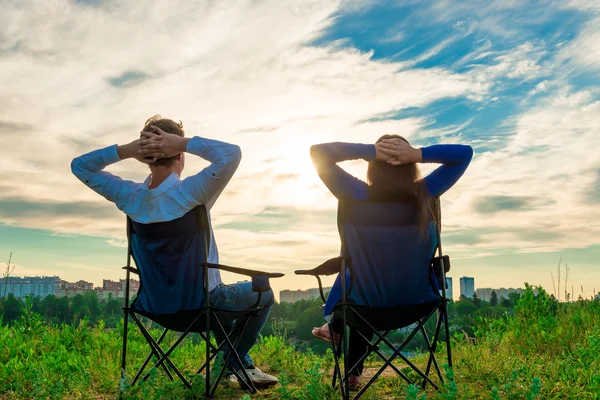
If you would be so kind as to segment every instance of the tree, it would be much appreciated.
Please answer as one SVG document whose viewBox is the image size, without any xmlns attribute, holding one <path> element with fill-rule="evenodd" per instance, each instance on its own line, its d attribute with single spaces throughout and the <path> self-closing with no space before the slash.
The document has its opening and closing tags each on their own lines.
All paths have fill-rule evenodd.
<svg viewBox="0 0 600 400">
<path fill-rule="evenodd" d="M 323 316 L 323 312 L 320 308 L 316 307 L 309 307 L 304 310 L 296 319 L 296 331 L 299 339 L 304 340 L 313 340 L 312 329 L 318 326 L 323 325 L 324 320 Z"/>
<path fill-rule="evenodd" d="M 480 308 L 482 306 L 482 302 L 478 297 L 476 293 L 474 293 L 473 296 L 472 300 L 474 305 L 478 308 Z"/>
<path fill-rule="evenodd" d="M 517 304 L 521 297 L 521 294 L 517 292 L 511 292 L 513 293 L 509 293 L 508 297 L 510 302 L 510 305 L 513 307 Z"/>
<path fill-rule="evenodd" d="M 495 291 L 493 291 L 491 292 L 490 301 L 490 306 L 496 306 L 498 303 L 498 299 L 497 295 Z"/>
<path fill-rule="evenodd" d="M 454 303 L 454 310 L 457 316 L 460 317 L 468 317 L 475 313 L 477 311 L 477 307 L 473 304 L 473 302 L 465 298 Z"/>
<path fill-rule="evenodd" d="M 18 299 L 10 292 L 7 297 L 2 300 L 2 307 L 3 313 L 1 316 L 4 323 L 8 324 L 20 318 L 22 314 L 23 307 L 23 303 Z"/>
</svg>

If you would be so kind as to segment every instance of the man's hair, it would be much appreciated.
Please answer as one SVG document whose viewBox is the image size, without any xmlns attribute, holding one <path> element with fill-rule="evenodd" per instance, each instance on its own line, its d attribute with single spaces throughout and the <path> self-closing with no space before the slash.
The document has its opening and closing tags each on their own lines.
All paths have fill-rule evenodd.
<svg viewBox="0 0 600 400">
<path fill-rule="evenodd" d="M 183 129 L 183 125 L 181 121 L 178 123 L 170 119 L 163 118 L 159 115 L 155 115 L 147 120 L 144 125 L 143 131 L 153 132 L 152 131 L 149 126 L 154 126 L 159 128 L 167 133 L 174 134 L 183 137 L 186 135 Z M 157 166 L 165 166 L 170 167 L 177 159 L 177 155 L 171 157 L 158 159 L 150 165 Z"/>
</svg>

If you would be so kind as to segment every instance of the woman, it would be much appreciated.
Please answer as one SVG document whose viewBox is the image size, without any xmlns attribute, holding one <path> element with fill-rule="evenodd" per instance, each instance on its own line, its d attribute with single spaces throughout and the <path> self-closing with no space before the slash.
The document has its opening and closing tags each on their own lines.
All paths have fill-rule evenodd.
<svg viewBox="0 0 600 400">
<path fill-rule="evenodd" d="M 434 145 L 418 149 L 411 146 L 406 139 L 397 135 L 385 135 L 378 139 L 375 145 L 343 143 L 328 143 L 311 146 L 311 157 L 321 179 L 336 198 L 356 200 L 402 200 L 414 202 L 418 213 L 417 221 L 422 228 L 426 227 L 430 214 L 430 198 L 440 196 L 456 183 L 470 163 L 473 152 L 471 146 L 461 145 Z M 367 174 L 368 184 L 346 172 L 336 163 L 357 159 L 363 159 L 369 162 Z M 349 351 L 350 365 L 354 365 L 364 353 L 367 344 L 352 328 L 350 332 Z M 326 317 L 332 315 L 334 306 L 342 299 L 341 281 L 338 275 L 327 300 L 324 311 Z M 442 165 L 422 180 L 416 163 L 441 163 Z M 318 338 L 330 342 L 329 326 L 325 325 L 313 329 L 313 335 Z M 362 364 L 350 372 L 349 381 L 351 386 L 356 388 L 360 383 L 359 377 L 362 372 Z M 339 336 L 334 323 L 334 341 L 338 342 Z M 366 337 L 371 336 L 364 331 Z"/>
</svg>

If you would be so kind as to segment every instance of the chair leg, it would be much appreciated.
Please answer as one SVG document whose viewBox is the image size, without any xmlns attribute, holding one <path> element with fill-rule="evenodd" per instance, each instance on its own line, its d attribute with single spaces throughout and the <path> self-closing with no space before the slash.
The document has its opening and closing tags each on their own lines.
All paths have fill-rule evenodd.
<svg viewBox="0 0 600 400">
<path fill-rule="evenodd" d="M 436 310 L 432 310 L 424 320 L 420 321 L 418 325 L 403 342 L 397 349 L 387 338 L 386 338 L 379 334 L 367 320 L 359 313 L 351 307 L 350 308 L 374 333 L 376 335 L 391 349 L 393 349 L 393 353 L 384 364 L 379 373 L 383 372 L 393 361 L 397 357 L 401 358 L 402 360 L 418 374 L 435 388 L 437 389 L 437 385 L 417 367 L 405 356 L 401 352 L 406 345 L 416 334 L 420 330 L 424 323 L 423 321 L 427 321 Z M 372 378 L 367 385 L 362 388 L 366 390 L 369 385 L 373 383 L 375 379 Z"/>
<path fill-rule="evenodd" d="M 447 357 L 448 365 L 451 369 L 453 367 L 451 349 L 451 342 L 449 325 L 448 316 L 448 311 L 447 304 L 443 306 L 442 310 L 444 321 L 446 337 L 447 349 Z"/>
<path fill-rule="evenodd" d="M 429 341 L 429 338 L 423 326 L 421 329 L 428 348 L 430 354 L 428 360 L 427 366 L 425 374 L 429 376 L 430 371 L 432 362 L 434 366 L 441 383 L 443 384 L 444 380 L 435 355 L 435 351 L 437 350 L 437 345 L 441 328 L 441 321 L 442 323 L 441 314 L 439 315 L 434 336 L 432 342 Z M 423 381 L 422 386 L 424 390 L 427 381 Z"/>
<path fill-rule="evenodd" d="M 371 352 L 377 352 L 380 344 L 382 340 L 383 339 L 379 338 L 374 342 L 376 343 L 370 343 L 367 347 L 367 351 L 361 357 L 350 369 L 351 370 L 357 368 L 360 364 L 364 362 Z M 361 332 L 357 330 L 357 332 L 366 342 L 370 342 L 370 340 L 364 336 Z M 382 337 L 386 337 L 389 333 L 390 331 L 389 330 L 384 332 L 381 336 Z M 394 367 L 393 364 L 390 364 L 390 366 Z"/>
<path fill-rule="evenodd" d="M 341 347 L 341 342 L 336 347 L 335 341 L 330 339 L 330 345 L 331 345 L 334 357 L 334 372 L 332 380 L 332 387 L 337 390 L 336 379 L 338 376 L 341 383 L 343 380 L 341 374 L 341 369 L 339 364 L 339 360 Z M 334 337 L 333 325 L 329 322 L 327 325 L 330 333 L 330 338 Z"/>
<path fill-rule="evenodd" d="M 157 352 L 152 345 L 150 345 L 151 349 L 151 353 L 147 357 L 135 376 L 132 382 L 132 386 L 137 382 L 153 355 L 158 359 L 160 359 L 160 355 Z M 158 346 L 162 342 L 168 331 L 168 329 L 165 329 L 159 338 L 157 342 Z M 173 377 L 169 371 L 164 364 L 160 364 L 171 381 L 173 380 Z"/>
<path fill-rule="evenodd" d="M 379 337 L 375 342 L 369 346 L 367 351 L 355 365 L 351 369 L 351 370 L 355 368 L 362 362 L 373 352 L 379 356 L 385 363 L 388 359 L 379 349 L 379 344 L 383 341 Z M 388 366 L 392 368 L 395 372 L 405 379 L 410 384 L 414 384 L 411 380 L 392 363 L 391 362 Z M 389 330 L 380 335 L 385 338 L 390 332 Z M 357 332 L 362 336 L 364 340 L 368 340 L 361 334 L 363 333 Z"/>
<path fill-rule="evenodd" d="M 223 346 L 224 346 L 225 342 L 222 343 L 216 347 L 211 344 L 212 353 L 211 354 L 209 358 L 209 362 L 212 362 L 216 357 Z M 198 370 L 195 375 L 201 374 L 202 372 L 206 367 L 207 363 L 205 362 Z M 203 341 L 206 341 L 207 337 L 201 332 L 199 332 L 200 336 Z"/>
<path fill-rule="evenodd" d="M 210 372 L 211 374 L 210 367 L 211 367 L 210 362 L 210 354 L 211 346 L 210 339 L 211 335 L 210 325 L 211 310 L 209 308 L 206 313 L 206 331 L 207 333 L 205 339 L 206 365 L 205 388 L 205 394 L 206 398 L 210 398 L 210 389 L 211 385 L 210 380 Z M 210 304 L 209 296 L 207 294 L 207 304 Z M 206 268 L 204 273 L 207 273 Z"/>
<path fill-rule="evenodd" d="M 425 341 L 429 350 L 429 359 L 427 362 L 427 369 L 425 373 L 428 377 L 432 362 L 436 370 L 441 382 L 444 383 L 444 377 L 442 376 L 442 372 L 435 356 L 435 351 L 436 351 L 442 325 L 442 314 L 440 313 L 435 329 L 435 333 L 433 337 L 433 342 L 429 342 L 429 338 L 424 328 L 421 327 Z"/>
<path fill-rule="evenodd" d="M 211 392 L 214 393 L 226 367 L 227 362 L 232 354 L 237 360 L 240 366 L 244 365 L 235 347 L 239 341 L 249 321 L 250 314 L 243 317 L 243 325 L 241 325 L 240 333 L 236 337 L 234 342 L 231 342 L 230 336 L 226 333 L 224 328 L 216 314 L 214 316 L 219 328 L 225 337 L 225 341 L 229 348 L 229 351 L 225 358 L 223 367 Z M 243 367 L 241 369 L 243 377 L 236 371 L 232 371 L 236 376 L 241 384 L 245 384 L 251 393 L 256 393 L 257 390 L 246 371 Z"/>
<path fill-rule="evenodd" d="M 165 362 L 169 365 L 188 389 L 191 389 L 191 385 L 187 379 L 181 373 L 173 363 L 168 356 L 169 356 L 172 351 L 183 339 L 187 335 L 186 331 L 169 350 L 165 353 L 156 342 L 152 336 L 148 333 L 139 319 L 134 315 L 132 315 L 132 318 L 136 323 L 142 332 L 147 342 L 151 344 L 160 355 L 161 356 L 158 362 L 154 365 L 153 369 Z M 149 373 L 143 378 L 144 382 L 149 376 Z"/>
<path fill-rule="evenodd" d="M 212 352 L 211 356 L 209 360 L 212 361 L 218 354 L 225 345 L 226 341 L 225 340 L 216 347 L 211 344 Z M 229 337 L 233 337 L 239 329 L 241 325 L 237 324 L 228 335 L 225 331 L 222 335 Z M 195 374 L 201 374 L 206 367 L 206 361 L 199 369 Z M 206 336 L 201 331 L 199 333 L 203 340 L 206 340 Z M 215 315 L 215 319 L 216 319 L 220 327 L 222 327 L 221 321 Z"/>
<path fill-rule="evenodd" d="M 121 396 L 124 389 L 125 384 L 126 372 L 126 359 L 127 347 L 128 325 L 128 319 L 129 313 L 128 309 L 124 309 L 124 318 L 123 337 L 122 356 L 121 369 L 120 388 L 119 386 L 120 396 Z"/>
<path fill-rule="evenodd" d="M 150 372 L 154 369 L 160 366 L 166 369 L 164 362 L 167 362 L 171 368 L 173 368 L 178 375 L 182 374 L 177 369 L 169 358 L 169 357 L 172 352 L 181 342 L 188 335 L 182 334 L 170 348 L 166 352 L 155 342 L 153 338 L 148 334 L 148 335 L 154 343 L 155 348 L 158 353 L 158 360 L 155 364 L 145 376 L 142 380 L 145 381 L 150 377 Z"/>
<path fill-rule="evenodd" d="M 235 348 L 239 342 L 249 320 L 248 318 L 244 318 L 244 321 L 239 334 L 232 343 L 232 351 L 229 351 L 224 360 L 223 366 L 218 374 L 217 379 L 211 391 L 210 395 L 213 395 L 225 371 L 228 362 L 232 354 L 237 358 L 238 362 L 242 367 L 241 369 L 245 379 L 243 379 L 236 371 L 232 371 L 236 376 L 241 384 L 243 383 L 248 389 L 252 393 L 258 392 L 254 385 L 251 381 L 247 373 L 243 367 L 243 363 L 239 354 Z"/>
<path fill-rule="evenodd" d="M 350 400 L 349 375 L 348 361 L 349 339 L 347 327 L 347 307 L 344 303 L 342 306 L 342 324 L 341 341 L 343 357 L 344 365 L 344 372 L 342 382 L 341 382 L 343 390 L 342 391 L 342 396 L 344 400 Z"/>
</svg>

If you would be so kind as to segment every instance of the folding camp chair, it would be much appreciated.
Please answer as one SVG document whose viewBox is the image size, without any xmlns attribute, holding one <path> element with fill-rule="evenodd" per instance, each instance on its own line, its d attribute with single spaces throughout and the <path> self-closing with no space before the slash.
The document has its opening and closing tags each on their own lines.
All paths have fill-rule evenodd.
<svg viewBox="0 0 600 400">
<path fill-rule="evenodd" d="M 328 323 L 330 336 L 334 338 L 332 322 L 340 336 L 339 344 L 331 340 L 335 363 L 332 385 L 337 388 L 336 381 L 341 381 L 340 390 L 343 399 L 350 399 L 349 374 L 373 352 L 385 362 L 371 379 L 363 386 L 353 398 L 358 399 L 388 366 L 410 384 L 416 383 L 392 362 L 399 357 L 422 379 L 422 388 L 429 384 L 439 389 L 429 376 L 433 366 L 442 384 L 443 378 L 435 354 L 440 337 L 441 326 L 444 324 L 448 366 L 452 366 L 446 292 L 446 273 L 450 267 L 449 257 L 442 255 L 440 232 L 441 228 L 441 216 L 439 199 L 433 199 L 433 214 L 425 233 L 417 224 L 415 206 L 404 203 L 361 201 L 341 201 L 338 208 L 338 224 L 342 245 L 341 257 L 329 261 L 312 270 L 295 272 L 299 275 L 315 275 L 318 280 L 321 296 L 325 302 L 320 275 L 340 274 L 342 290 L 342 299 L 334 308 L 332 320 Z M 425 372 L 418 368 L 402 351 L 419 331 L 423 334 L 429 355 Z M 352 366 L 348 363 L 349 336 L 347 326 L 352 330 L 351 335 L 361 340 L 367 350 Z M 416 324 L 404 341 L 397 347 L 385 337 L 393 330 L 409 327 Z M 437 319 L 432 341 L 427 334 L 424 326 L 437 312 Z M 387 357 L 379 348 L 384 343 L 393 353 Z M 343 369 L 340 363 L 343 359 Z"/>
<path fill-rule="evenodd" d="M 262 272 L 209 263 L 208 256 L 211 241 L 208 215 L 204 206 L 199 206 L 174 221 L 149 224 L 136 223 L 127 217 L 128 248 L 126 274 L 121 383 L 121 391 L 125 383 L 126 373 L 128 326 L 129 317 L 137 325 L 150 347 L 150 353 L 132 379 L 131 385 L 148 378 L 150 370 L 160 367 L 172 381 L 174 373 L 189 389 L 191 384 L 168 357 L 189 333 L 198 333 L 206 345 L 206 357 L 196 374 L 205 373 L 205 397 L 212 397 L 223 375 L 231 356 L 242 366 L 242 361 L 235 347 L 249 320 L 260 308 L 261 294 L 270 290 L 269 278 L 280 277 L 284 274 Z M 258 300 L 252 308 L 242 312 L 231 312 L 213 307 L 210 302 L 208 269 L 216 269 L 252 277 L 252 290 L 258 293 Z M 211 362 L 226 345 L 228 350 L 224 356 L 224 361 L 215 381 L 211 385 Z M 156 341 L 141 322 L 139 316 L 147 317 L 165 329 Z M 241 385 L 253 393 L 257 391 L 244 368 L 240 368 L 241 373 L 233 371 Z M 140 276 L 140 286 L 137 295 L 130 305 L 129 298 L 129 281 L 132 273 Z M 182 332 L 174 343 L 166 351 L 160 346 L 168 331 Z M 224 318 L 236 319 L 233 330 L 227 333 L 222 323 Z M 225 339 L 215 346 L 211 342 L 211 331 L 220 333 Z M 155 360 L 152 369 L 145 371 L 153 356 Z M 131 266 L 132 256 L 137 268 Z"/>
</svg>

